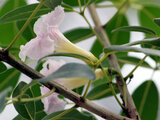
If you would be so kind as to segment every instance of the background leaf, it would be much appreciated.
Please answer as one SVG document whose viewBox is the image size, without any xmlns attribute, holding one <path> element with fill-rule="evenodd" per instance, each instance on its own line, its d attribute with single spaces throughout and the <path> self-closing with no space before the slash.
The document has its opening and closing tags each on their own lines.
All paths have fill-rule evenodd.
<svg viewBox="0 0 160 120">
<path fill-rule="evenodd" d="M 96 119 L 93 115 L 88 113 L 89 112 L 82 113 L 77 110 L 74 110 L 66 114 L 58 119 L 56 120 L 96 120 Z M 58 111 L 60 112 L 56 112 L 49 115 L 43 118 L 42 120 L 47 120 L 52 118 L 63 112 L 64 111 Z"/>
<path fill-rule="evenodd" d="M 1 24 L 0 25 L 0 31 L 1 35 L 0 46 L 5 47 L 7 47 L 11 42 L 14 38 L 17 33 L 18 33 L 18 28 L 17 30 L 16 24 L 14 21 L 13 23 Z M 20 6 L 26 5 L 25 1 L 23 0 L 7 0 L 7 1 L 0 10 L 0 16 L 2 16 L 8 12 Z M 19 46 L 22 44 L 26 43 L 26 42 L 21 36 L 18 40 L 13 46 L 14 49 L 11 49 L 10 52 L 11 52 L 15 55 L 16 54 L 17 56 L 18 52 L 17 51 L 15 52 L 16 49 L 19 49 Z"/>
<path fill-rule="evenodd" d="M 33 30 L 34 23 L 35 23 L 37 19 L 32 19 L 32 20 L 28 26 L 26 28 L 22 34 L 23 38 L 27 41 L 29 41 L 34 38 L 36 37 L 36 36 Z M 25 24 L 26 20 L 20 20 L 22 21 L 17 21 L 16 24 L 18 29 L 20 30 L 23 26 Z"/>
<path fill-rule="evenodd" d="M 16 8 L 18 9 L 13 8 L 4 12 L 3 14 L 4 15 L 0 17 L 0 24 L 1 24 L 17 21 L 24 20 L 28 19 L 28 18 L 32 13 L 37 6 L 39 4 L 32 4 L 24 6 L 20 5 L 23 7 Z M 47 13 L 51 11 L 52 10 L 44 6 L 42 6 L 34 17 L 35 18 Z M 24 1 L 22 0 L 17 0 L 20 1 Z M 10 1 L 12 0 L 8 0 Z M 23 5 L 25 5 L 24 3 Z M 6 5 L 5 6 L 6 8 Z"/>
<path fill-rule="evenodd" d="M 89 91 L 88 95 L 87 93 L 87 98 L 90 100 L 96 100 L 108 97 L 113 95 L 111 90 L 109 86 L 110 85 L 106 85 L 108 84 L 106 83 L 99 85 L 91 89 L 91 91 Z M 118 87 L 117 89 L 115 84 L 113 84 L 114 88 L 115 88 L 115 92 L 118 93 L 119 93 Z"/>
<path fill-rule="evenodd" d="M 94 36 L 94 35 L 90 29 L 88 28 L 75 28 L 77 29 L 73 29 L 68 31 L 64 33 L 64 36 L 70 40 L 71 42 L 76 43 L 91 37 Z"/>
<path fill-rule="evenodd" d="M 7 88 L 10 87 L 13 89 L 14 89 L 17 84 L 18 81 L 20 76 L 20 71 L 19 73 L 16 69 L 12 68 L 10 69 L 9 69 L 6 71 L 2 73 L 0 73 L 0 92 L 1 92 Z"/>
<path fill-rule="evenodd" d="M 35 106 L 35 102 L 33 101 L 29 102 L 22 103 L 20 102 L 14 103 L 14 106 L 18 113 L 23 117 L 27 119 L 34 119 L 35 117 L 35 113 L 36 111 Z M 12 94 L 13 97 L 17 97 L 21 92 L 26 85 L 28 85 L 24 82 L 20 82 L 13 92 L 13 96 Z M 28 89 L 24 94 L 22 97 L 23 98 L 31 98 L 33 97 L 33 93 L 32 93 L 31 89 Z"/>
<path fill-rule="evenodd" d="M 7 88 L 1 92 L 0 93 L 0 104 L 1 102 L 0 107 L 0 114 L 2 112 L 5 106 L 6 100 L 5 98 L 8 96 L 8 92 L 12 89 L 10 88 L 11 87 Z"/>
<path fill-rule="evenodd" d="M 147 34 L 149 34 L 153 36 L 157 35 L 156 34 L 153 30 L 145 27 L 139 26 L 123 26 L 125 27 L 120 27 L 113 30 L 112 32 L 123 31 L 128 31 L 128 32 L 132 31 L 139 32 L 143 32 Z"/>
<path fill-rule="evenodd" d="M 7 68 L 4 63 L 0 61 L 0 73 L 1 73 L 7 70 Z"/>
<path fill-rule="evenodd" d="M 134 92 L 132 96 L 133 96 L 134 101 L 140 115 L 142 120 L 157 120 L 158 110 L 159 100 L 159 96 L 157 88 L 154 82 L 150 80 L 148 81 L 146 81 L 139 86 Z"/>
<path fill-rule="evenodd" d="M 156 18 L 160 17 L 159 10 L 160 12 L 160 8 L 156 6 L 148 6 L 144 7 L 140 10 L 138 11 L 138 15 L 140 23 L 142 26 L 149 28 L 153 30 L 159 35 L 160 35 L 160 30 L 159 26 L 158 26 L 154 23 L 153 19 Z"/>
<path fill-rule="evenodd" d="M 38 80 L 41 82 L 47 82 L 51 80 L 53 80 L 59 78 L 74 78 L 72 77 L 76 78 L 74 77 L 79 78 L 84 78 L 90 80 L 94 80 L 95 78 L 95 74 L 93 70 L 87 66 L 83 64 L 75 63 L 70 63 L 66 64 L 61 67 L 56 71 L 47 77 L 45 77 Z"/>
</svg>

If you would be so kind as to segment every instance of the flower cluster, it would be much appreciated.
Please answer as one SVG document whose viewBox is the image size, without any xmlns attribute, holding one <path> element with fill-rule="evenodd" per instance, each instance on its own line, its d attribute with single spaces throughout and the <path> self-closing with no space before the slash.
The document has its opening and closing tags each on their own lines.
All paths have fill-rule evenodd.
<svg viewBox="0 0 160 120">
<path fill-rule="evenodd" d="M 21 60 L 25 61 L 26 57 L 28 57 L 31 59 L 37 60 L 41 58 L 54 52 L 60 52 L 75 53 L 86 57 L 92 61 L 96 61 L 97 60 L 92 53 L 89 52 L 84 50 L 70 42 L 59 30 L 58 28 L 64 17 L 64 9 L 60 6 L 59 6 L 55 8 L 55 10 L 47 14 L 42 16 L 35 22 L 34 27 L 34 31 L 37 36 L 24 45 L 23 44 L 20 48 L 19 58 L 20 56 Z M 44 105 L 44 111 L 48 114 L 64 109 L 66 102 L 63 100 L 58 98 L 57 93 L 53 93 L 53 94 L 49 96 L 42 99 L 42 101 Z M 39 72 L 45 76 L 47 76 L 54 72 L 58 69 L 63 65 L 66 63 L 62 61 L 47 60 L 43 65 L 43 69 Z M 87 79 L 73 78 L 72 79 L 66 78 L 68 79 L 63 78 L 65 79 L 60 79 L 54 80 L 54 81 L 59 83 L 67 88 L 72 89 L 86 84 L 88 81 Z M 41 94 L 43 95 L 49 92 L 50 91 L 49 89 L 45 87 L 41 87 Z"/>
</svg>

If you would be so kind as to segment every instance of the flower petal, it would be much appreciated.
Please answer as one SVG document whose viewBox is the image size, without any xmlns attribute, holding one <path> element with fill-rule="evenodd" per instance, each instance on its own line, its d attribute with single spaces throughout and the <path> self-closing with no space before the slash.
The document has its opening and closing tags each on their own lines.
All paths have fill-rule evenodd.
<svg viewBox="0 0 160 120">
<path fill-rule="evenodd" d="M 53 27 L 58 27 L 59 25 L 62 21 L 64 17 L 64 8 L 63 8 L 60 6 L 59 6 L 55 8 L 55 10 L 47 14 L 42 16 L 43 22 L 48 24 L 48 26 Z"/>
<path fill-rule="evenodd" d="M 26 57 L 27 56 L 32 59 L 36 59 L 36 60 L 41 58 L 49 54 L 53 53 L 54 49 L 54 41 L 53 41 L 47 36 L 41 36 L 39 37 L 39 36 L 33 39 L 24 46 L 21 46 L 20 49 L 21 49 L 19 55 L 20 58 L 24 61 Z"/>
<path fill-rule="evenodd" d="M 41 17 L 35 22 L 34 27 L 34 33 L 35 31 L 36 35 L 40 35 L 46 33 L 47 31 L 48 26 L 44 21 L 43 23 L 43 18 Z"/>
<path fill-rule="evenodd" d="M 47 76 L 54 72 L 58 69 L 63 65 L 65 64 L 65 62 L 61 60 L 60 61 L 50 60 L 51 59 L 47 60 L 43 65 L 43 69 L 39 72 L 45 76 Z"/>
<path fill-rule="evenodd" d="M 57 111 L 63 110 L 66 104 L 67 103 L 63 100 L 57 97 L 59 96 L 56 95 L 59 95 L 55 92 L 50 95 L 42 99 L 42 103 L 44 104 L 44 111 L 48 114 L 50 114 Z M 43 95 L 47 94 L 50 90 L 46 87 L 40 87 L 41 91 L 42 96 Z"/>
<path fill-rule="evenodd" d="M 80 87 L 88 83 L 90 81 L 88 79 L 80 78 L 62 78 L 64 79 L 60 79 L 54 80 L 54 81 L 60 84 L 69 89 L 72 89 Z"/>
</svg>

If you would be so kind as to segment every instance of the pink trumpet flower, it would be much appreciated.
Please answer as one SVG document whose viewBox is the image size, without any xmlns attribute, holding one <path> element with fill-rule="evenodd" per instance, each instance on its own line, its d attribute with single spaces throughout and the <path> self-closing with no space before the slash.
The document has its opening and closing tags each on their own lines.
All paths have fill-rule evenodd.
<svg viewBox="0 0 160 120">
<path fill-rule="evenodd" d="M 21 46 L 20 49 L 19 57 L 24 61 L 26 57 L 27 56 L 32 59 L 34 59 L 36 60 L 41 58 L 54 52 L 62 52 L 75 53 L 84 56 L 88 58 L 94 62 L 97 61 L 97 60 L 94 55 L 90 52 L 86 51 L 72 43 L 60 32 L 58 28 L 64 17 L 64 9 L 60 6 L 59 6 L 55 8 L 55 10 L 47 14 L 42 16 L 35 22 L 34 27 L 34 32 L 36 33 L 37 37 L 33 39 L 24 45 Z"/>
</svg>

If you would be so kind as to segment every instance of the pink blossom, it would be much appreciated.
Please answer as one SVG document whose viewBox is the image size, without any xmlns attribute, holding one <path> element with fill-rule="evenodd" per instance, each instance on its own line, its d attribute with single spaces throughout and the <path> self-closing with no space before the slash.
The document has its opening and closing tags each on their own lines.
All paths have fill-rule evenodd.
<svg viewBox="0 0 160 120">
<path fill-rule="evenodd" d="M 48 114 L 50 114 L 57 111 L 63 110 L 66 104 L 67 103 L 63 100 L 59 98 L 58 99 L 58 94 L 55 92 L 50 95 L 42 99 L 42 103 L 44 104 L 44 111 Z M 46 87 L 40 87 L 41 91 L 42 96 L 43 95 L 47 94 L 50 90 Z"/>
<path fill-rule="evenodd" d="M 55 8 L 55 10 L 47 14 L 42 16 L 35 22 L 34 27 L 34 32 L 36 33 L 37 37 L 33 39 L 24 46 L 23 44 L 20 48 L 20 50 L 19 57 L 24 61 L 26 57 L 27 56 L 32 59 L 36 59 L 36 60 L 41 58 L 54 52 L 66 52 L 79 54 L 85 56 L 95 62 L 97 60 L 91 52 L 86 51 L 72 43 L 60 32 L 58 28 L 60 24 L 63 20 L 64 16 L 64 9 L 60 6 L 59 6 Z"/>
</svg>

